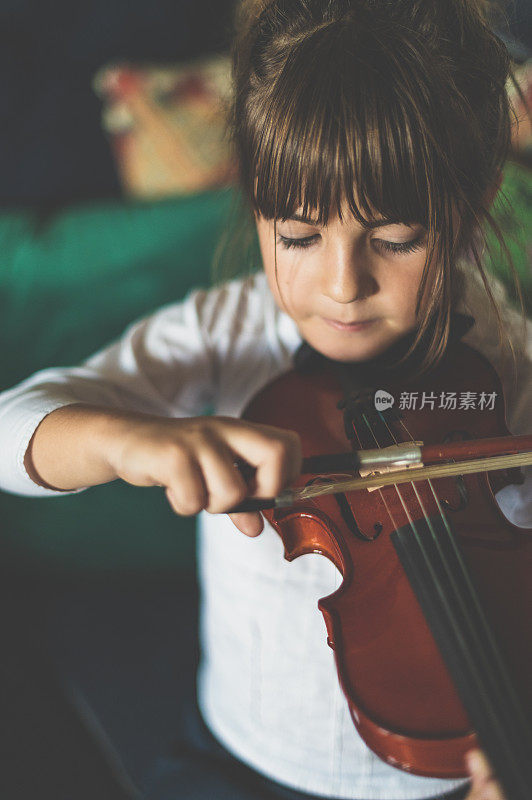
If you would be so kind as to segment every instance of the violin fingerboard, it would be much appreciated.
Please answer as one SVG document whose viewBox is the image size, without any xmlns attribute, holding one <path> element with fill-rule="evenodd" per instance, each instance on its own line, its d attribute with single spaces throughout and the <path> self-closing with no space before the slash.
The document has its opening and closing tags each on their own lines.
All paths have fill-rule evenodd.
<svg viewBox="0 0 532 800">
<path fill-rule="evenodd" d="M 449 522 L 443 516 L 417 521 L 393 532 L 391 539 L 463 705 L 481 744 L 509 800 L 529 800 L 532 783 L 532 733 L 488 622 L 483 612 L 475 589 Z"/>
</svg>

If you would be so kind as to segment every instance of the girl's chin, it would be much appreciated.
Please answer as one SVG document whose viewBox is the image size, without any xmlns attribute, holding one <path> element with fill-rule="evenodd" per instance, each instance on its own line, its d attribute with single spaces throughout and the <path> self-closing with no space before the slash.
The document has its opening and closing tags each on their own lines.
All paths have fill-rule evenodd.
<svg viewBox="0 0 532 800">
<path fill-rule="evenodd" d="M 321 341 L 312 342 L 307 339 L 312 347 L 326 357 L 332 360 L 346 362 L 362 362 L 367 361 L 379 355 L 387 349 L 387 346 L 379 347 L 359 347 L 357 348 L 345 346 L 341 347 L 332 345 L 328 345 Z"/>
<path fill-rule="evenodd" d="M 309 344 L 316 350 L 326 357 L 332 360 L 347 362 L 361 362 L 369 360 L 385 352 L 395 341 L 396 337 L 384 340 L 376 335 L 361 341 L 359 336 L 347 337 L 343 333 L 337 337 L 318 335 L 304 337 Z"/>
<path fill-rule="evenodd" d="M 404 336 L 414 329 L 414 325 L 410 326 L 399 324 L 383 316 L 374 320 L 362 329 L 351 331 L 325 324 L 320 319 L 320 325 L 313 320 L 314 324 L 301 325 L 300 332 L 305 340 L 316 350 L 329 359 L 344 362 L 364 362 L 382 355 L 393 345 Z"/>
</svg>

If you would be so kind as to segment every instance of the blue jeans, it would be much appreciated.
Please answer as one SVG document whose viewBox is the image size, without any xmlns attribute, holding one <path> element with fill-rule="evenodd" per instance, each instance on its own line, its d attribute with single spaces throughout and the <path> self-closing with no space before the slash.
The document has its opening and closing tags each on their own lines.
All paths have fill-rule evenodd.
<svg viewBox="0 0 532 800">
<path fill-rule="evenodd" d="M 234 757 L 214 738 L 203 721 L 195 702 L 191 702 L 184 708 L 181 737 L 171 757 L 158 758 L 152 773 L 147 782 L 146 800 L 318 800 L 317 795 L 310 795 L 291 790 L 259 774 Z M 464 800 L 468 786 L 457 791 L 438 796 L 432 800 Z"/>
</svg>

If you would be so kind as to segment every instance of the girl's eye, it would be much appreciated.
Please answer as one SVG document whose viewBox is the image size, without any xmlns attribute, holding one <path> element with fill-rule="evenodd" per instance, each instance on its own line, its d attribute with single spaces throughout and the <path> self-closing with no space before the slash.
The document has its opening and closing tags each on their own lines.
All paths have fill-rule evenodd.
<svg viewBox="0 0 532 800">
<path fill-rule="evenodd" d="M 298 248 L 305 248 L 310 246 L 319 238 L 319 234 L 315 234 L 315 235 L 307 237 L 299 238 L 290 238 L 280 235 L 279 234 L 278 240 L 287 250 L 293 247 Z"/>
<path fill-rule="evenodd" d="M 421 235 L 415 239 L 402 243 L 393 242 L 382 240 L 377 240 L 381 249 L 394 254 L 401 254 L 410 253 L 420 249 L 423 245 L 425 236 Z M 286 249 L 295 248 L 307 248 L 316 242 L 319 238 L 319 233 L 312 236 L 300 238 L 291 238 L 279 235 L 278 240 Z"/>
<path fill-rule="evenodd" d="M 423 245 L 424 241 L 423 235 L 421 235 L 415 239 L 402 243 L 391 242 L 383 240 L 377 240 L 381 249 L 394 254 L 401 254 L 410 253 L 420 249 Z"/>
</svg>

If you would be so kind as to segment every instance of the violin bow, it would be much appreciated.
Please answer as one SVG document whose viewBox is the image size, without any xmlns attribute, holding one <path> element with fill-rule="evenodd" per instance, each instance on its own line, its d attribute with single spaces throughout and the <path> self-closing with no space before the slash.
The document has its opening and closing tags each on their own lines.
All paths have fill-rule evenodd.
<svg viewBox="0 0 532 800">
<path fill-rule="evenodd" d="M 343 473 L 342 479 L 320 483 L 313 483 L 304 487 L 288 488 L 273 498 L 257 498 L 249 497 L 225 513 L 237 513 L 287 507 L 315 497 L 364 489 L 370 490 L 388 485 L 396 485 L 417 480 L 448 477 L 515 468 L 532 464 L 532 434 L 461 441 L 434 445 L 425 445 L 421 442 L 410 442 L 378 449 L 359 450 L 348 453 L 311 456 L 303 459 L 301 473 L 337 477 Z M 255 472 L 254 468 L 242 461 L 235 461 L 245 479 L 250 479 Z M 356 470 L 360 474 L 354 477 Z"/>
</svg>

